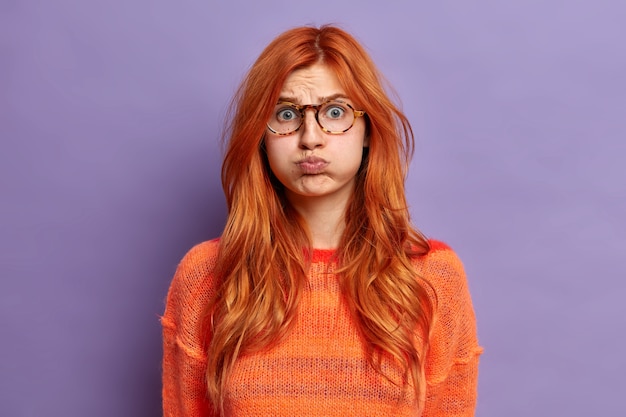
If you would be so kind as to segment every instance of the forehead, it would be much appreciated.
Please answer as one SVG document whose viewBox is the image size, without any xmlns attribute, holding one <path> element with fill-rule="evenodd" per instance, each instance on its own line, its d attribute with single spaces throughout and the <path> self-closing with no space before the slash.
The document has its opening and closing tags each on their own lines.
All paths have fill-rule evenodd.
<svg viewBox="0 0 626 417">
<path fill-rule="evenodd" d="M 345 97 L 346 93 L 334 71 L 325 64 L 317 63 L 311 66 L 293 71 L 286 79 L 281 89 L 281 99 L 295 102 L 299 104 L 312 104 L 324 101 L 330 97 L 335 97 L 339 95 Z"/>
</svg>

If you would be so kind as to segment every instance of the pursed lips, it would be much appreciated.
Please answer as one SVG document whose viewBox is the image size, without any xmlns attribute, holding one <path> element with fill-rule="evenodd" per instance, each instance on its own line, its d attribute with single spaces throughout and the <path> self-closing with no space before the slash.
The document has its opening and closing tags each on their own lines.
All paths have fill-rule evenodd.
<svg viewBox="0 0 626 417">
<path fill-rule="evenodd" d="M 323 172 L 325 168 L 329 165 L 329 162 L 322 158 L 314 156 L 309 156 L 304 158 L 297 161 L 296 164 L 305 175 L 314 175 Z"/>
</svg>

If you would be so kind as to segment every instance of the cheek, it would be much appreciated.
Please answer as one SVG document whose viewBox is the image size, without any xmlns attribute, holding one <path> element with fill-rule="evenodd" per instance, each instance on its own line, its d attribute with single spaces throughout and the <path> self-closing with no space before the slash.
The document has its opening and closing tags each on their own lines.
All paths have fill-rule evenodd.
<svg viewBox="0 0 626 417">
<path fill-rule="evenodd" d="M 363 158 L 364 152 L 364 148 L 369 148 L 369 138 L 365 134 L 364 129 L 360 129 L 356 133 L 346 145 L 346 149 L 344 149 L 344 155 L 354 155 L 354 157 L 359 159 L 359 162 Z"/>
<path fill-rule="evenodd" d="M 265 150 L 268 160 L 270 164 L 271 165 L 275 163 L 276 157 L 279 153 L 276 142 L 272 140 L 266 140 L 265 145 Z"/>
<path fill-rule="evenodd" d="M 353 129 L 355 130 L 354 134 L 352 138 L 352 142 L 358 147 L 362 149 L 363 148 L 369 147 L 370 143 L 369 135 L 368 134 L 367 129 L 363 120 L 359 120 L 359 124 L 354 126 Z"/>
<path fill-rule="evenodd" d="M 367 133 L 364 138 L 363 145 L 363 147 L 369 147 L 369 136 Z"/>
<path fill-rule="evenodd" d="M 273 174 L 280 178 L 281 172 L 285 171 L 287 165 L 288 165 L 286 156 L 287 150 L 278 142 L 269 140 L 271 141 L 266 141 L 266 146 L 265 146 L 267 158 L 269 165 L 269 167 Z"/>
<path fill-rule="evenodd" d="M 355 126 L 358 130 L 358 136 L 363 139 L 362 140 L 362 147 L 369 147 L 370 142 L 369 133 L 369 129 L 364 119 L 360 118 L 358 121 L 359 124 Z"/>
<path fill-rule="evenodd" d="M 342 162 L 343 168 L 346 172 L 351 174 L 356 172 L 360 168 L 364 155 L 364 149 L 360 141 L 356 141 L 355 143 L 351 143 L 350 145 L 338 150 L 337 155 L 339 155 Z"/>
</svg>

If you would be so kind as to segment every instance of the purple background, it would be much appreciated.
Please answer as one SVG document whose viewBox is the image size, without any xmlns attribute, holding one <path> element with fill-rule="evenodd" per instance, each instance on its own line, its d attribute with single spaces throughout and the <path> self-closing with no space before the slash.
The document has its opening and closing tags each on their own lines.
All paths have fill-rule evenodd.
<svg viewBox="0 0 626 417">
<path fill-rule="evenodd" d="M 297 24 L 337 22 L 364 42 L 398 93 L 419 141 L 408 187 L 414 222 L 428 234 L 450 243 L 465 261 L 479 322 L 479 336 L 485 351 L 481 364 L 478 416 L 626 416 L 625 312 L 626 192 L 625 154 L 626 76 L 626 5 L 622 0 L 373 2 L 353 1 L 157 1 L 1 0 L 0 5 L 0 290 L 0 416 L 155 416 L 160 414 L 160 328 L 158 319 L 169 282 L 179 259 L 195 243 L 219 235 L 226 211 L 219 181 L 221 152 L 218 139 L 226 106 L 243 74 L 261 50 L 278 33 Z"/>
</svg>

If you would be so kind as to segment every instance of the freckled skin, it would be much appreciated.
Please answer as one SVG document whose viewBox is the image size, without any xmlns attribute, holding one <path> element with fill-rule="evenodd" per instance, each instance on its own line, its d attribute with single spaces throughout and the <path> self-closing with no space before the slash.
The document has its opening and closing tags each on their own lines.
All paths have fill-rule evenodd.
<svg viewBox="0 0 626 417">
<path fill-rule="evenodd" d="M 299 206 L 316 203 L 322 200 L 337 207 L 345 207 L 354 190 L 355 180 L 363 155 L 363 148 L 368 145 L 365 135 L 365 122 L 363 117 L 357 118 L 353 127 L 345 133 L 337 135 L 328 134 L 321 130 L 315 119 L 314 110 L 307 110 L 301 128 L 296 132 L 287 136 L 275 135 L 268 131 L 265 140 L 268 159 L 272 172 L 285 187 L 287 199 Z M 353 104 L 346 95 L 335 74 L 325 64 L 315 64 L 307 68 L 296 70 L 288 76 L 281 90 L 281 97 L 295 98 L 296 104 L 319 104 L 332 95 L 344 93 L 342 99 Z M 325 163 L 319 171 L 301 163 L 307 157 L 321 158 Z"/>
</svg>

